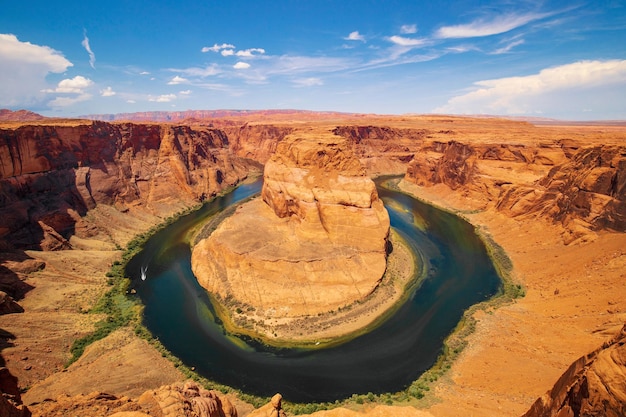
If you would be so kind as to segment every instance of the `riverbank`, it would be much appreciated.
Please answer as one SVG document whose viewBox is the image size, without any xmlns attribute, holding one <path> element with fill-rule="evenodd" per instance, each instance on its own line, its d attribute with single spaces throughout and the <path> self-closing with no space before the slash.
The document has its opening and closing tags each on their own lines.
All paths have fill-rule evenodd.
<svg viewBox="0 0 626 417">
<path fill-rule="evenodd" d="M 427 411 L 436 417 L 458 417 L 460 410 L 477 417 L 506 416 L 518 416 L 524 413 L 536 399 L 546 393 L 558 378 L 574 360 L 599 346 L 618 331 L 626 320 L 626 237 L 624 233 L 600 232 L 595 240 L 583 244 L 567 245 L 563 243 L 562 226 L 539 219 L 515 220 L 491 209 L 469 211 L 466 199 L 452 193 L 444 186 L 421 187 L 403 181 L 400 185 L 401 189 L 429 203 L 460 214 L 501 246 L 513 263 L 512 279 L 523 284 L 526 295 L 500 307 L 476 311 L 472 316 L 476 321 L 475 330 L 467 339 L 467 345 L 446 375 L 437 382 L 428 399 Z"/>
<path fill-rule="evenodd" d="M 318 315 L 291 319 L 287 318 L 272 318 L 258 317 L 244 308 L 232 308 L 215 303 L 218 317 L 228 332 L 253 338 L 267 345 L 284 348 L 302 347 L 325 348 L 339 344 L 370 331 L 395 312 L 425 277 L 425 272 L 400 235 L 392 229 L 390 233 L 390 240 L 393 250 L 388 256 L 386 271 L 376 289 L 364 299 L 338 310 Z M 263 335 L 274 334 L 272 338 Z"/>
</svg>

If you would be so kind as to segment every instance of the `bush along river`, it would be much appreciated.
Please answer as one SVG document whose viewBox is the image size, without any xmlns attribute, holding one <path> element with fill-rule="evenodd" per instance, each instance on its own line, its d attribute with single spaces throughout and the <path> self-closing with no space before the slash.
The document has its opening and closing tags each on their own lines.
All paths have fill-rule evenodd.
<svg viewBox="0 0 626 417">
<path fill-rule="evenodd" d="M 394 314 L 371 331 L 338 345 L 320 349 L 277 348 L 264 346 L 226 333 L 216 316 L 207 293 L 196 281 L 190 266 L 190 238 L 195 230 L 213 216 L 259 192 L 262 184 L 261 179 L 253 183 L 242 185 L 230 193 L 205 204 L 201 209 L 183 217 L 155 234 L 146 243 L 140 253 L 127 264 L 126 271 L 144 305 L 144 324 L 163 345 L 188 366 L 209 379 L 260 396 L 270 396 L 279 391 L 290 402 L 329 402 L 347 398 L 355 394 L 397 392 L 403 390 L 434 364 L 442 351 L 444 339 L 454 330 L 468 307 L 492 297 L 501 288 L 501 281 L 484 246 L 471 225 L 461 218 L 421 202 L 403 193 L 382 187 L 378 181 L 378 191 L 389 212 L 392 227 L 404 238 L 422 264 L 417 270 L 426 268 L 426 277 Z"/>
</svg>

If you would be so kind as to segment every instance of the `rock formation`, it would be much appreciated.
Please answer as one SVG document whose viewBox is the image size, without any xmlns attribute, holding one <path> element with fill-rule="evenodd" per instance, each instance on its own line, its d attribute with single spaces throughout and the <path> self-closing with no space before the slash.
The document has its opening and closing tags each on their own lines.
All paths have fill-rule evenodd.
<svg viewBox="0 0 626 417">
<path fill-rule="evenodd" d="M 525 216 L 541 217 L 563 224 L 567 229 L 563 238 L 569 243 L 587 234 L 591 230 L 610 229 L 618 231 L 626 231 L 626 148 L 617 146 L 599 146 L 581 149 L 567 141 L 530 148 L 524 145 L 500 144 L 464 144 L 453 140 L 447 143 L 435 142 L 424 146 L 408 165 L 405 180 L 425 187 L 443 183 L 451 189 L 485 198 L 485 207 L 492 207 L 512 217 Z M 501 164 L 511 164 L 508 170 L 493 167 L 489 161 L 497 161 Z M 543 175 L 529 175 L 529 173 L 542 173 L 542 167 L 551 168 Z M 515 176 L 516 171 L 521 171 L 520 166 L 527 171 L 523 175 Z"/>
<path fill-rule="evenodd" d="M 143 393 L 138 399 L 132 399 L 99 392 L 94 392 L 90 394 L 73 396 L 62 396 L 53 400 L 49 399 L 32 407 L 37 415 L 62 415 L 68 417 L 97 416 L 126 417 L 238 417 L 237 410 L 228 398 L 222 394 L 211 390 L 206 390 L 193 381 L 168 385 Z M 20 415 L 16 414 L 15 417 L 27 417 L 27 415 Z"/>
<path fill-rule="evenodd" d="M 556 383 L 550 392 L 538 399 L 522 417 L 556 417 L 583 416 L 622 417 L 626 415 L 626 324 L 619 334 L 599 348 L 575 361 Z"/>
<path fill-rule="evenodd" d="M 0 362 L 2 366 L 0 366 L 0 416 L 5 417 L 30 417 L 32 412 L 24 405 L 22 403 L 18 382 L 16 377 L 12 375 L 9 369 L 5 368 L 1 356 L 0 357 Z M 1 338 L 4 335 L 0 335 Z"/>
<path fill-rule="evenodd" d="M 553 167 L 546 176 L 531 186 L 506 187 L 498 203 L 497 208 L 514 217 L 522 215 L 536 215 L 547 216 L 566 225 L 571 222 L 595 230 L 607 228 L 619 231 L 626 231 L 626 147 L 610 146 L 599 146 L 582 149 L 575 154 L 569 162 Z"/>
<path fill-rule="evenodd" d="M 98 234 L 98 230 L 85 219 L 86 212 L 100 204 L 111 205 L 122 211 L 140 205 L 158 215 L 168 215 L 207 198 L 236 183 L 247 175 L 247 169 L 236 157 L 230 157 L 227 137 L 222 131 L 205 127 L 161 125 L 112 124 L 100 122 L 75 126 L 23 126 L 16 129 L 0 129 L 0 240 L 14 247 L 52 250 L 70 248 L 69 236 L 90 237 Z"/>
<path fill-rule="evenodd" d="M 262 197 L 240 206 L 234 215 L 227 219 L 206 239 L 199 242 L 193 250 L 192 268 L 200 284 L 227 304 L 236 305 L 245 311 L 255 311 L 261 320 L 312 316 L 341 308 L 366 297 L 377 287 L 386 267 L 386 244 L 389 231 L 389 218 L 373 182 L 367 176 L 345 140 L 330 134 L 309 135 L 295 134 L 279 143 L 275 154 L 266 165 Z"/>
</svg>

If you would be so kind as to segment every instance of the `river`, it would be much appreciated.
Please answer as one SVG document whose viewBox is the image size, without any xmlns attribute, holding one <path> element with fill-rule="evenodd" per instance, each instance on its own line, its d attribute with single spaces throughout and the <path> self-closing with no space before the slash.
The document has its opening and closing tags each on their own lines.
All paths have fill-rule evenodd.
<svg viewBox="0 0 626 417">
<path fill-rule="evenodd" d="M 276 349 L 249 342 L 225 333 L 215 316 L 207 293 L 197 282 L 191 270 L 190 231 L 224 209 L 259 192 L 262 184 L 261 180 L 254 183 L 242 185 L 230 193 L 206 204 L 199 210 L 183 217 L 154 235 L 146 243 L 142 251 L 128 263 L 126 271 L 144 305 L 144 323 L 166 348 L 201 375 L 218 382 L 256 395 L 267 396 L 280 392 L 286 400 L 294 402 L 321 402 L 347 398 L 356 393 L 397 392 L 407 387 L 435 362 L 442 349 L 444 339 L 451 333 L 468 307 L 492 297 L 500 288 L 501 282 L 481 240 L 477 237 L 472 226 L 461 218 L 423 203 L 403 193 L 378 186 L 378 191 L 389 212 L 391 224 L 406 240 L 427 272 L 426 279 L 391 317 L 372 331 L 340 345 L 322 349 Z M 145 281 L 141 279 L 141 269 L 145 267 Z"/>
</svg>

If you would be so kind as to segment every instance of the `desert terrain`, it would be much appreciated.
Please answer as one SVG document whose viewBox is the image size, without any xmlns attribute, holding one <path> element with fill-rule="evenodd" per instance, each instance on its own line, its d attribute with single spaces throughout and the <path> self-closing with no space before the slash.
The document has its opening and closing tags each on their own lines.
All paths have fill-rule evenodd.
<svg viewBox="0 0 626 417">
<path fill-rule="evenodd" d="M 232 117 L 171 123 L 99 122 L 72 120 L 10 120 L 0 123 L 0 170 L 2 190 L 0 230 L 0 276 L 8 314 L 0 315 L 0 362 L 14 378 L 12 402 L 36 415 L 108 415 L 146 410 L 144 393 L 186 381 L 189 376 L 154 345 L 134 332 L 134 321 L 88 346 L 82 356 L 67 367 L 73 341 L 93 331 L 102 314 L 88 313 L 109 288 L 107 275 L 134 236 L 145 233 L 168 218 L 234 186 L 262 168 L 285 137 L 295 131 L 333 133 L 348 140 L 369 175 L 407 174 L 399 186 L 407 193 L 463 216 L 505 251 L 512 264 L 508 279 L 523 289 L 525 296 L 474 311 L 475 327 L 459 357 L 418 403 L 387 405 L 371 403 L 315 412 L 315 416 L 522 416 L 538 398 L 547 393 L 572 362 L 603 345 L 626 324 L 626 128 L 619 124 L 537 124 L 494 118 L 320 114 L 306 113 Z M 233 393 L 223 394 L 241 415 L 254 414 L 255 407 Z"/>
</svg>

